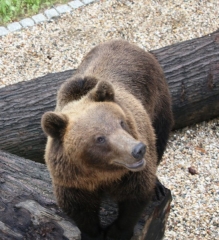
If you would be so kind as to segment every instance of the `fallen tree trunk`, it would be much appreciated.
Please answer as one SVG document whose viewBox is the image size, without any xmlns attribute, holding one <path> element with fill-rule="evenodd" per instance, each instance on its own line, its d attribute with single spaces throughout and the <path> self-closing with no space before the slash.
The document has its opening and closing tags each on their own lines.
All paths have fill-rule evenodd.
<svg viewBox="0 0 219 240">
<path fill-rule="evenodd" d="M 80 231 L 75 225 L 73 221 L 68 218 L 57 206 L 52 191 L 52 187 L 48 172 L 45 165 L 21 158 L 14 155 L 8 154 L 0 151 L 0 238 L 1 240 L 38 239 L 58 240 L 63 239 L 75 240 L 80 238 Z M 159 186 L 158 190 L 160 199 L 152 202 L 147 208 L 136 226 L 134 235 L 132 240 L 142 239 L 153 240 L 159 240 L 163 237 L 166 222 L 170 209 L 171 195 L 169 190 L 163 187 Z M 102 225 L 107 225 L 116 217 L 117 211 L 116 205 L 110 201 L 104 201 L 101 208 L 100 215 Z"/>
<path fill-rule="evenodd" d="M 175 122 L 174 130 L 219 116 L 219 29 L 218 31 L 203 37 L 183 42 L 177 44 L 153 51 L 152 52 L 156 57 L 163 68 L 171 93 L 173 104 L 173 111 Z"/>
<path fill-rule="evenodd" d="M 175 129 L 184 127 L 192 124 L 219 116 L 219 31 L 201 38 L 191 40 L 159 49 L 152 52 L 156 57 L 163 67 L 169 86 L 173 102 L 173 110 L 175 121 Z M 0 123 L 0 148 L 7 151 L 42 163 L 46 139 L 40 127 L 40 120 L 42 115 L 45 111 L 54 110 L 55 104 L 56 92 L 61 83 L 74 74 L 74 70 L 50 74 L 30 81 L 19 83 L 0 89 L 0 104 L 1 108 Z"/>
<path fill-rule="evenodd" d="M 11 86 L 0 89 L 0 104 L 1 108 L 0 119 L 0 149 L 38 162 L 44 162 L 44 151 L 46 142 L 46 138 L 41 128 L 41 117 L 44 112 L 52 110 L 55 108 L 55 103 L 57 90 L 63 81 L 70 77 L 74 73 L 74 69 L 60 73 L 49 74 L 43 77 L 32 80 L 11 85 Z"/>
</svg>

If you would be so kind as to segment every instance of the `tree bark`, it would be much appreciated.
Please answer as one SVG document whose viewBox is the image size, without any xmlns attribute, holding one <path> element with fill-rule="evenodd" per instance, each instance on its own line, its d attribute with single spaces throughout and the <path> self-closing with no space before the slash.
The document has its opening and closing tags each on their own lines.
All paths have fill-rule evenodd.
<svg viewBox="0 0 219 240">
<path fill-rule="evenodd" d="M 46 142 L 46 138 L 41 128 L 41 117 L 44 112 L 54 110 L 56 102 L 56 94 L 58 89 L 62 82 L 63 82 L 74 74 L 74 69 L 59 73 L 54 73 L 35 79 L 26 82 L 22 82 L 0 89 L 0 105 L 1 109 L 0 114 L 0 149 L 38 162 L 44 162 L 44 151 Z"/>
<path fill-rule="evenodd" d="M 183 42 L 156 50 L 152 52 L 156 57 L 162 66 L 169 86 L 172 97 L 174 118 L 175 118 L 175 129 L 180 128 L 219 116 L 219 31 L 209 35 L 199 38 Z M 0 105 L 1 109 L 0 118 L 0 148 L 7 151 L 39 162 L 43 162 L 43 158 L 46 139 L 40 127 L 40 120 L 43 113 L 54 109 L 57 90 L 63 81 L 70 77 L 74 74 L 74 69 L 60 73 L 54 73 L 29 81 L 19 83 L 0 89 Z"/>
<path fill-rule="evenodd" d="M 26 239 L 28 240 L 37 239 L 57 240 L 66 239 L 73 240 L 80 239 L 80 232 L 72 220 L 67 217 L 57 206 L 52 191 L 52 186 L 50 177 L 45 165 L 28 160 L 0 151 L 0 240 L 13 240 Z M 142 239 L 153 240 L 159 240 L 163 237 L 166 222 L 170 209 L 171 195 L 169 190 L 159 185 L 158 189 L 159 201 L 154 199 L 144 212 L 135 229 L 135 233 L 132 240 Z M 100 215 L 102 225 L 106 226 L 117 216 L 117 206 L 111 201 L 105 200 L 101 206 Z"/>
<path fill-rule="evenodd" d="M 170 90 L 172 98 L 174 119 L 175 119 L 175 124 L 174 129 L 182 128 L 196 123 L 214 118 L 219 116 L 219 30 L 204 37 L 194 39 L 169 46 L 153 51 L 152 52 L 155 56 L 163 68 Z"/>
</svg>

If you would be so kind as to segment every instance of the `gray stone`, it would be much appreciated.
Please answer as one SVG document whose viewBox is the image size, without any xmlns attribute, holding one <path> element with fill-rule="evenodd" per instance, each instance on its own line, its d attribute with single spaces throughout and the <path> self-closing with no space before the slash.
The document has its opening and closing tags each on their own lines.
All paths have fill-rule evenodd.
<svg viewBox="0 0 219 240">
<path fill-rule="evenodd" d="M 75 9 L 80 7 L 84 5 L 81 1 L 77 0 L 73 1 L 72 1 L 68 3 L 69 6 Z"/>
<path fill-rule="evenodd" d="M 38 14 L 33 16 L 32 17 L 32 18 L 37 25 L 38 23 L 46 21 L 48 19 L 42 14 Z"/>
<path fill-rule="evenodd" d="M 22 27 L 20 23 L 18 22 L 13 22 L 15 23 L 8 24 L 7 27 L 10 32 L 18 31 L 18 30 L 22 29 Z"/>
<path fill-rule="evenodd" d="M 46 10 L 44 13 L 48 19 L 55 18 L 53 17 L 58 17 L 59 15 L 59 14 L 53 7 L 52 9 Z"/>
<path fill-rule="evenodd" d="M 34 26 L 35 23 L 34 22 L 31 18 L 26 18 L 22 20 L 21 19 L 20 24 L 24 27 L 29 27 Z"/>
<path fill-rule="evenodd" d="M 9 32 L 10 31 L 5 28 L 6 27 L 0 26 L 0 36 L 3 36 L 8 34 Z"/>
<path fill-rule="evenodd" d="M 57 12 L 61 14 L 65 13 L 73 11 L 72 10 L 69 6 L 65 4 L 66 5 L 61 5 L 56 7 L 56 10 L 59 11 Z"/>
<path fill-rule="evenodd" d="M 94 2 L 96 1 L 94 0 L 83 0 L 84 3 L 87 4 Z"/>
</svg>

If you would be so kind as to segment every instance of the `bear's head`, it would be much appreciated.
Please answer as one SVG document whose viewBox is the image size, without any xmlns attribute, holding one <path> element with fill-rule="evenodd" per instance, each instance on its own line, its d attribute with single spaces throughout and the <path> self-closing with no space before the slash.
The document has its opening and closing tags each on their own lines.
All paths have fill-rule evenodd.
<svg viewBox="0 0 219 240">
<path fill-rule="evenodd" d="M 147 143 L 140 140 L 138 130 L 132 114 L 125 112 L 121 106 L 115 100 L 115 95 L 113 86 L 109 82 L 99 81 L 94 88 L 79 100 L 70 102 L 65 105 L 60 112 L 48 112 L 43 115 L 42 120 L 42 127 L 48 138 L 45 157 L 48 166 L 54 181 L 62 185 L 73 186 L 78 186 L 73 180 L 82 186 L 83 179 L 89 185 L 89 181 L 95 186 L 94 177 L 98 183 L 102 181 L 111 181 L 120 178 L 129 171 L 139 171 L 144 169 L 146 163 L 145 156 Z"/>
</svg>

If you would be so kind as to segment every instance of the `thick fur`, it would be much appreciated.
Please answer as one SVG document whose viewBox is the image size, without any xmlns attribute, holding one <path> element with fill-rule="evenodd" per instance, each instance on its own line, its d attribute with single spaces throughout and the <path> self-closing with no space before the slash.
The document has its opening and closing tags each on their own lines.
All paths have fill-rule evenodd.
<svg viewBox="0 0 219 240">
<path fill-rule="evenodd" d="M 59 92 L 59 96 L 57 104 L 59 106 L 63 99 L 67 99 L 64 102 L 78 99 L 85 94 L 95 85 L 96 80 L 92 79 L 89 84 L 86 84 L 88 78 L 94 78 L 101 80 L 106 80 L 114 84 L 120 88 L 125 89 L 141 102 L 150 116 L 156 135 L 156 143 L 158 155 L 158 165 L 160 162 L 164 153 L 170 132 L 173 125 L 173 118 L 171 106 L 171 101 L 169 91 L 163 71 L 156 59 L 150 54 L 139 48 L 124 41 L 118 40 L 114 40 L 97 46 L 88 53 L 79 67 L 77 73 L 77 75 L 64 84 Z M 68 89 L 72 89 L 72 93 L 67 95 L 63 88 Z M 81 89 L 79 95 L 77 89 Z M 74 87 L 76 83 L 78 87 Z M 84 82 L 82 87 L 81 82 Z"/>
<path fill-rule="evenodd" d="M 114 239 L 123 240 L 130 239 L 133 233 L 133 229 L 143 210 L 153 195 L 156 182 L 156 170 L 165 149 L 170 131 L 173 124 L 169 91 L 161 68 L 156 60 L 152 55 L 133 45 L 121 40 L 116 40 L 99 45 L 89 52 L 82 62 L 74 76 L 63 84 L 58 93 L 56 111 L 45 113 L 42 119 L 42 128 L 48 136 L 45 157 L 46 162 L 51 174 L 58 203 L 74 220 L 82 232 L 82 239 Z M 103 230 L 100 225 L 98 214 L 102 196 L 106 192 L 118 202 L 119 216 L 107 229 Z M 132 150 L 139 142 L 147 146 L 144 158 L 147 164 L 141 166 L 136 170 L 132 168 L 138 161 L 132 157 Z"/>
</svg>

